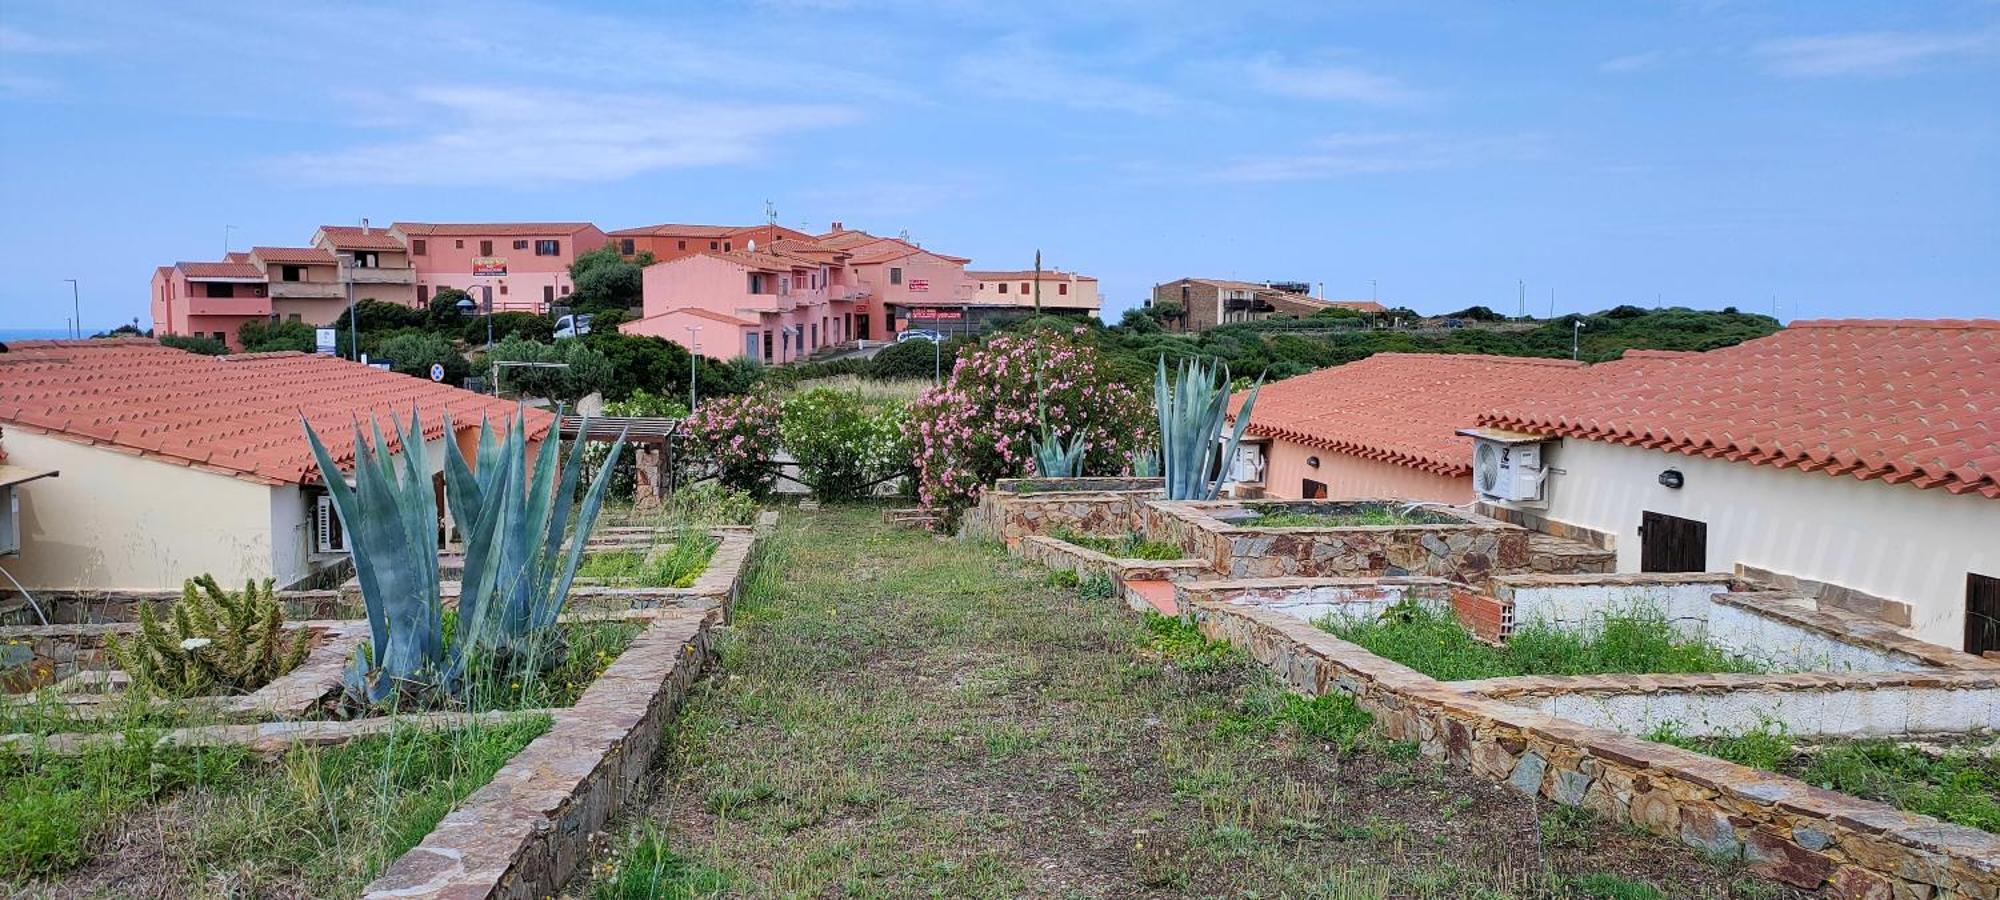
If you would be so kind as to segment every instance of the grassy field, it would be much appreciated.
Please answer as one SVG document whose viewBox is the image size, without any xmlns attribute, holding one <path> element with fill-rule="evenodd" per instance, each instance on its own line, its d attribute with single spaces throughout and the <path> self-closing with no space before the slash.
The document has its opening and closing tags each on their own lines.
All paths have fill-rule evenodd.
<svg viewBox="0 0 2000 900">
<path fill-rule="evenodd" d="M 1534 623 L 1518 627 L 1500 648 L 1477 640 L 1450 611 L 1405 603 L 1379 618 L 1326 618 L 1314 623 L 1339 637 L 1441 680 L 1451 681 L 1529 675 L 1557 675 L 1758 672 L 1764 668 L 1704 641 L 1677 639 L 1661 613 L 1639 610 L 1605 617 L 1598 632 L 1587 634 Z"/>
<path fill-rule="evenodd" d="M 1680 846 L 1604 824 L 1579 811 L 1532 803 L 1501 787 L 1421 762 L 1413 745 L 1384 742 L 1363 712 L 1339 697 L 1309 701 L 1284 692 L 1263 669 L 1171 620 L 1143 617 L 1071 578 L 1064 585 L 996 549 L 887 527 L 872 507 L 790 514 L 757 565 L 714 669 L 672 723 L 647 796 L 630 804 L 609 849 L 567 888 L 568 897 L 830 896 L 1067 897 L 1794 897 Z"/>
</svg>

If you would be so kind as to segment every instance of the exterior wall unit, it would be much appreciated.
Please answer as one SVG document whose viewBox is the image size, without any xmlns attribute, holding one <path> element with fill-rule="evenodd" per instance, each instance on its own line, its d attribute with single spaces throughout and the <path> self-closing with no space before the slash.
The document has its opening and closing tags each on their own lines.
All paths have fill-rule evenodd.
<svg viewBox="0 0 2000 900">
<path fill-rule="evenodd" d="M 1642 540 L 1638 532 L 1642 511 L 1654 511 L 1707 523 L 1707 565 L 1712 570 L 1729 571 L 1739 564 L 1842 586 L 1912 606 L 1911 635 L 1945 646 L 1962 646 L 1967 574 L 2000 574 L 2000 504 L 1983 497 L 1692 456 L 1593 441 L 1562 439 L 1549 464 L 1564 471 L 1549 479 L 1547 518 L 1614 535 L 1620 572 L 1639 571 Z M 1660 485 L 1658 475 L 1669 468 L 1683 473 L 1683 487 L 1677 490 Z"/>
<path fill-rule="evenodd" d="M 61 470 L 60 477 L 39 480 L 21 492 L 22 552 L 5 563 L 8 571 L 28 589 L 178 589 L 185 579 L 208 572 L 224 585 L 272 576 L 272 486 L 136 455 L 108 447 L 87 445 L 13 426 L 7 432 L 9 457 L 22 464 Z"/>
<path fill-rule="evenodd" d="M 1388 498 L 1427 501 L 1461 505 L 1474 499 L 1470 476 L 1450 477 L 1378 460 L 1368 459 L 1337 451 L 1324 450 L 1281 439 L 1271 439 L 1266 450 L 1265 495 L 1273 498 L 1304 499 L 1303 482 L 1308 479 L 1326 485 L 1328 499 Z M 1316 467 L 1308 465 L 1307 460 L 1316 456 L 1320 464 Z"/>
</svg>

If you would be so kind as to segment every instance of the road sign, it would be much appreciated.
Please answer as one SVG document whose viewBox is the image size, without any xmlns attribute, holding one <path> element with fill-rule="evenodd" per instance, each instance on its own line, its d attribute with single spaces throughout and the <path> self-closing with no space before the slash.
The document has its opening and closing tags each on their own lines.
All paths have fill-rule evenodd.
<svg viewBox="0 0 2000 900">
<path fill-rule="evenodd" d="M 429 371 L 430 377 L 432 381 L 441 383 L 445 377 L 445 369 L 441 363 L 433 363 Z"/>
<path fill-rule="evenodd" d="M 334 355 L 337 351 L 337 331 L 332 328 L 315 328 L 315 336 L 316 353 L 323 355 Z"/>
</svg>

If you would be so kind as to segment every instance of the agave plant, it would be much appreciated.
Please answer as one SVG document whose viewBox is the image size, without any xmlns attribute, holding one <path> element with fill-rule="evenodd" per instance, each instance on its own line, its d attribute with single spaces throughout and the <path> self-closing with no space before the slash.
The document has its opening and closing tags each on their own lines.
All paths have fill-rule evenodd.
<svg viewBox="0 0 2000 900">
<path fill-rule="evenodd" d="M 305 431 L 349 541 L 369 623 L 370 639 L 346 672 L 346 694 L 355 705 L 433 705 L 462 700 L 471 686 L 547 668 L 558 661 L 562 645 L 555 626 L 596 519 L 613 466 L 600 469 L 579 509 L 574 499 L 582 468 L 582 441 L 576 441 L 558 473 L 558 440 L 551 434 L 529 466 L 525 414 L 518 411 L 501 439 L 482 421 L 474 463 L 467 462 L 455 441 L 448 441 L 444 466 L 448 502 L 464 541 L 465 563 L 454 633 L 447 642 L 435 535 L 437 512 L 420 420 L 414 410 L 398 454 L 390 454 L 377 424 L 370 443 L 355 425 L 354 485 L 350 486 L 308 422 Z M 610 453 L 614 459 L 625 441 L 622 434 Z M 445 432 L 455 434 L 447 415 Z"/>
<path fill-rule="evenodd" d="M 1129 459 L 1130 471 L 1134 477 L 1143 478 L 1151 478 L 1160 477 L 1160 462 L 1158 448 L 1147 447 L 1133 451 Z"/>
<path fill-rule="evenodd" d="M 1081 474 L 1081 467 L 1086 448 L 1083 434 L 1074 435 L 1067 441 L 1063 441 L 1049 432 L 1045 425 L 1040 438 L 1033 443 L 1032 448 L 1040 474 L 1046 478 L 1068 478 Z"/>
<path fill-rule="evenodd" d="M 1224 480 L 1224 475 L 1250 419 L 1262 379 L 1249 390 L 1226 444 L 1220 439 L 1227 420 L 1231 380 L 1226 363 L 1211 365 L 1201 360 L 1184 360 L 1180 367 L 1178 380 L 1170 386 L 1163 356 L 1156 367 L 1155 396 L 1165 480 L 1165 497 L 1170 500 L 1214 500 Z"/>
</svg>

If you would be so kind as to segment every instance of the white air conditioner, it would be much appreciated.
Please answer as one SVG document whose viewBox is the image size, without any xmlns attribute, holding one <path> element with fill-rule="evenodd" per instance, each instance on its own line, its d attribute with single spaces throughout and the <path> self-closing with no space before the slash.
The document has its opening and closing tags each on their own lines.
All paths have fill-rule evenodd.
<svg viewBox="0 0 2000 900">
<path fill-rule="evenodd" d="M 344 529 L 330 496 L 323 494 L 316 496 L 315 517 L 315 530 L 317 553 L 344 553 L 348 552 L 344 536 Z"/>
<path fill-rule="evenodd" d="M 1475 436 L 1473 475 L 1475 492 L 1483 499 L 1502 501 L 1536 501 L 1541 499 L 1546 472 L 1542 464 L 1543 444 L 1510 442 Z"/>
</svg>

